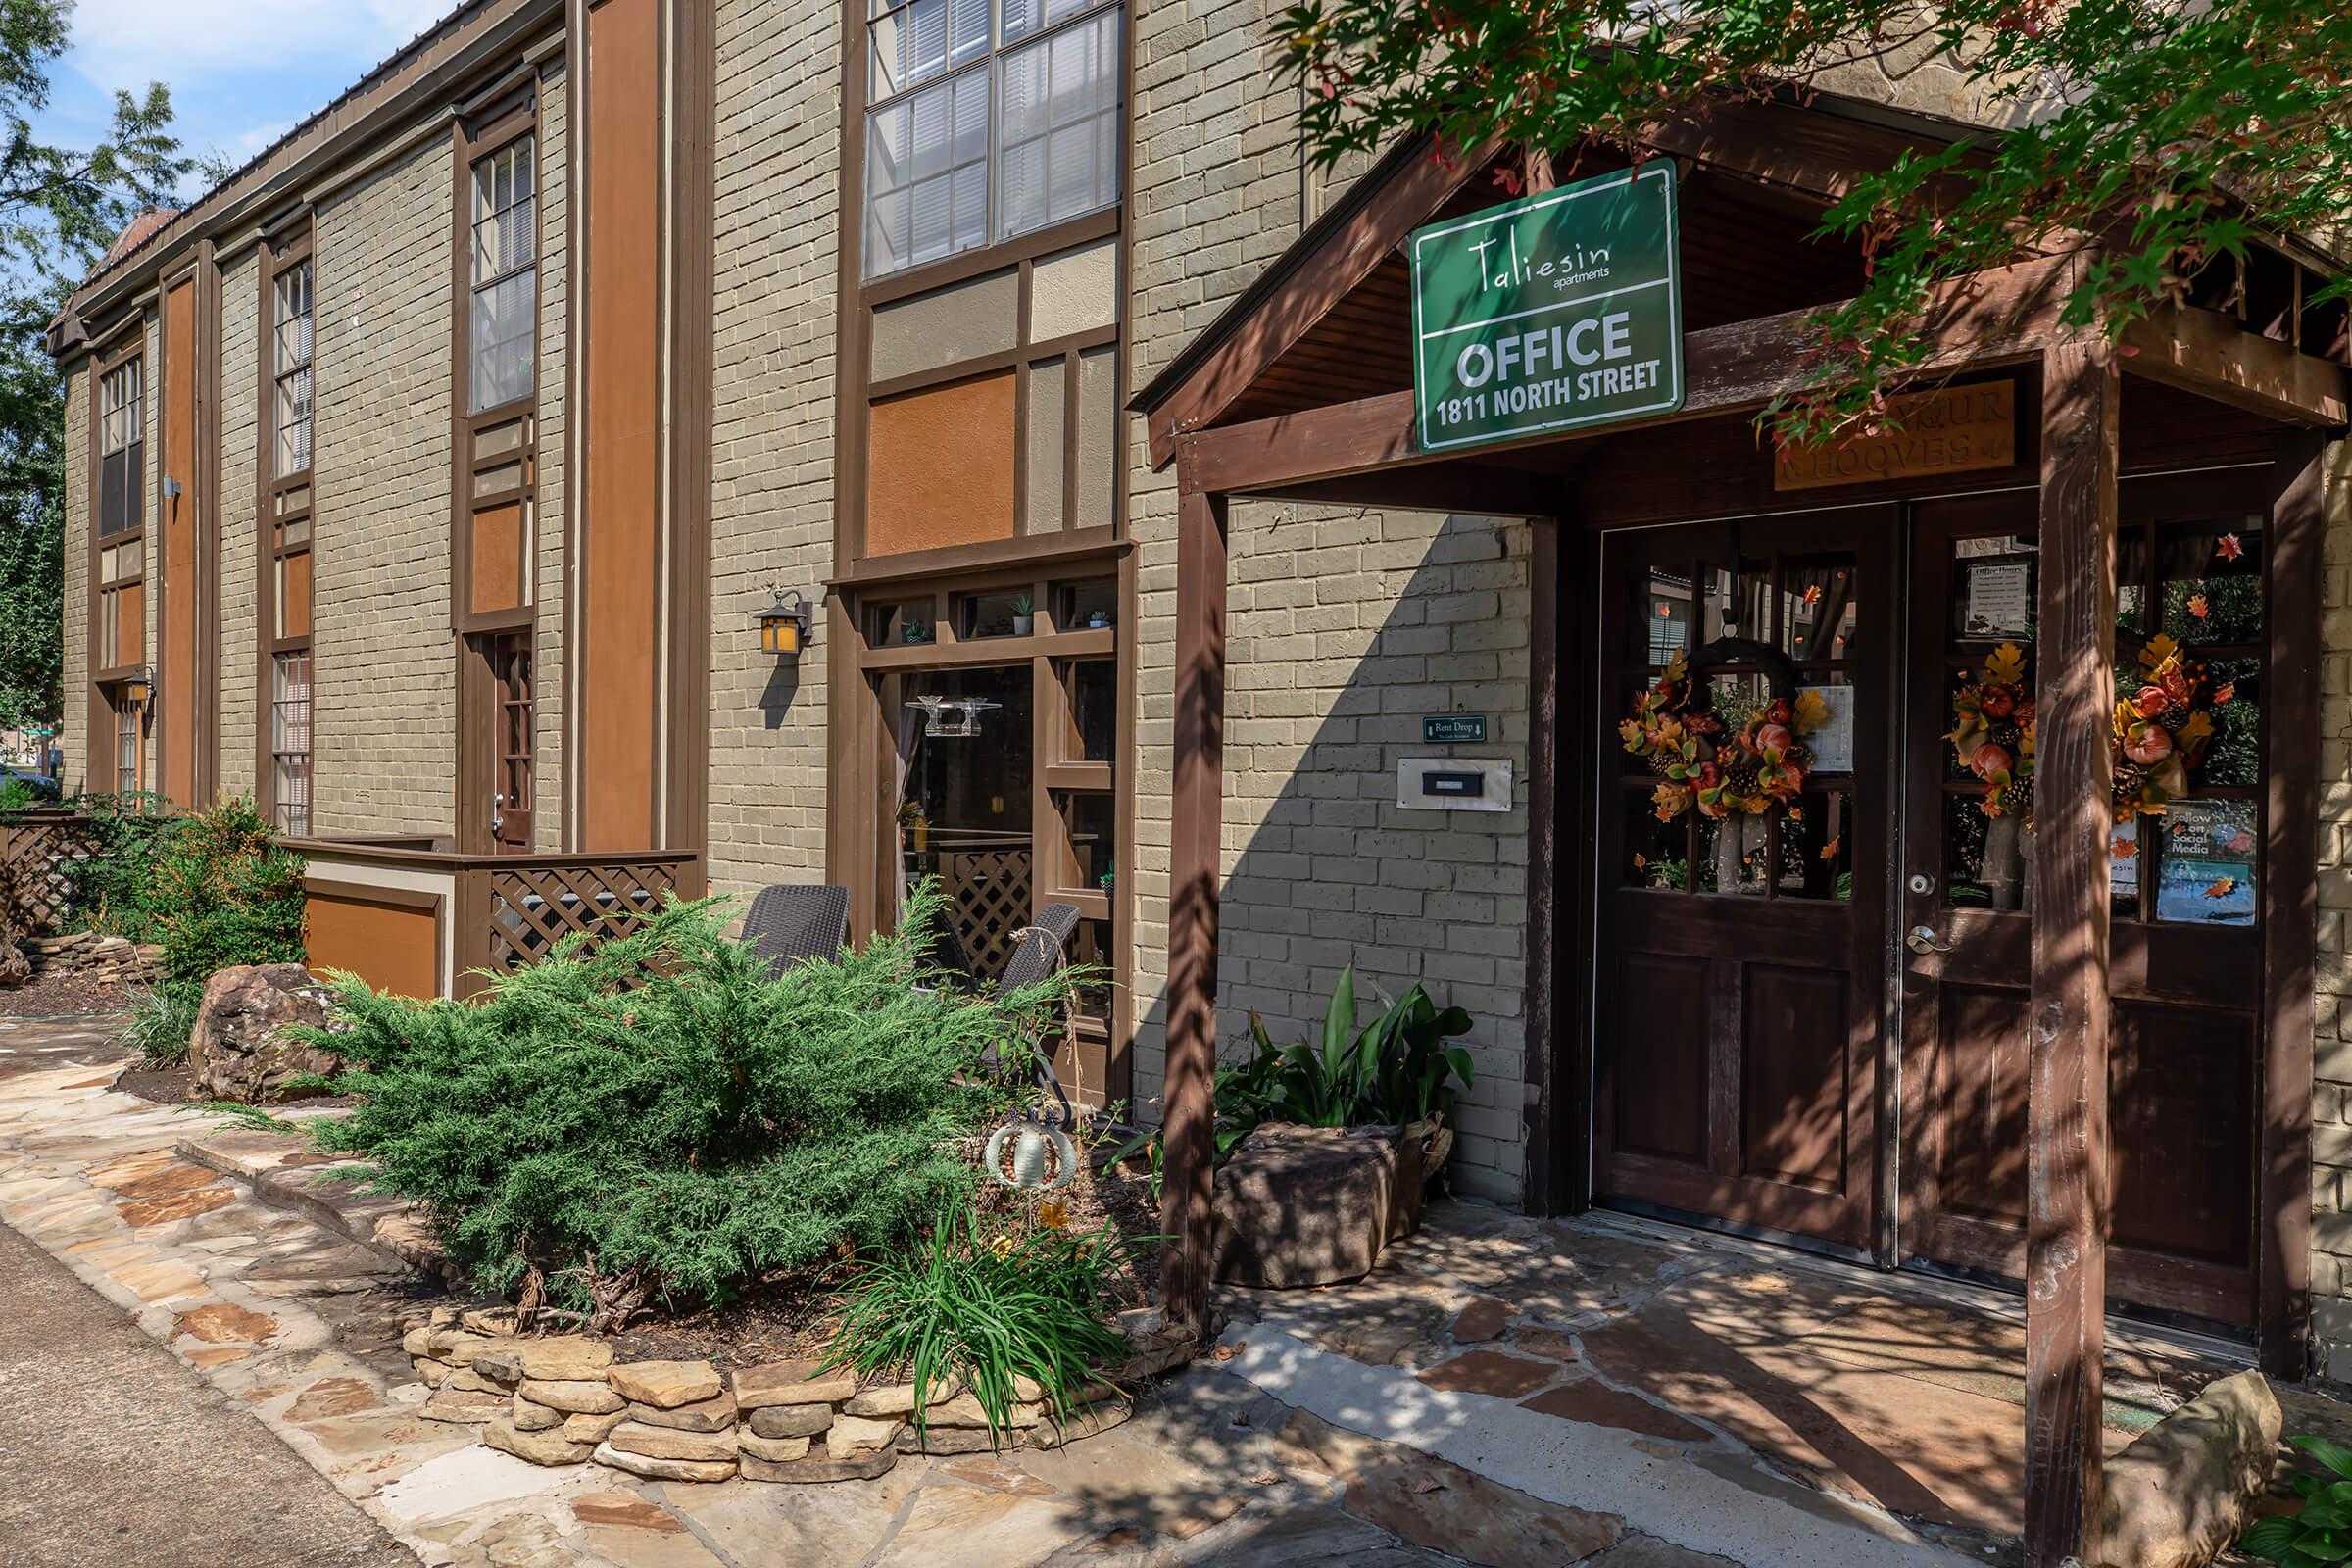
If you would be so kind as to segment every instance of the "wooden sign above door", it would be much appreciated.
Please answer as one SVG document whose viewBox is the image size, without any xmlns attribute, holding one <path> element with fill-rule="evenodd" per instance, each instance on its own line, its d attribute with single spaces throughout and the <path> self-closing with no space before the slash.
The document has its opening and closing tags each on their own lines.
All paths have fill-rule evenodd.
<svg viewBox="0 0 2352 1568">
<path fill-rule="evenodd" d="M 1774 490 L 1790 491 L 1903 480 L 2008 466 L 2016 461 L 2015 422 L 2016 383 L 2004 380 L 1894 396 L 1887 401 L 1886 428 L 1875 433 L 1855 433 L 1829 444 L 1788 449 L 1775 462 Z"/>
</svg>

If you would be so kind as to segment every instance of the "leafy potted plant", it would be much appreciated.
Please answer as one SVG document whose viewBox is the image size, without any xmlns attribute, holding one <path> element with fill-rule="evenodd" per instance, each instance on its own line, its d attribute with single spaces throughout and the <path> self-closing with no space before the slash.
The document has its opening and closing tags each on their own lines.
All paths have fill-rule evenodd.
<svg viewBox="0 0 2352 1568">
<path fill-rule="evenodd" d="M 923 644 L 931 640 L 927 623 L 919 619 L 910 617 L 902 622 L 902 639 L 906 644 Z"/>
<path fill-rule="evenodd" d="M 1102 629 L 1109 627 L 1112 623 L 1108 610 L 1103 608 L 1096 608 L 1090 614 L 1086 624 L 1089 629 Z"/>
<path fill-rule="evenodd" d="M 1014 599 L 1011 619 L 1012 634 L 1016 636 L 1029 636 L 1034 627 L 1034 602 L 1032 596 L 1023 593 Z"/>
<path fill-rule="evenodd" d="M 1115 890 L 1116 875 L 1115 864 L 1106 867 L 1098 879 L 1101 889 L 1107 895 Z"/>
</svg>

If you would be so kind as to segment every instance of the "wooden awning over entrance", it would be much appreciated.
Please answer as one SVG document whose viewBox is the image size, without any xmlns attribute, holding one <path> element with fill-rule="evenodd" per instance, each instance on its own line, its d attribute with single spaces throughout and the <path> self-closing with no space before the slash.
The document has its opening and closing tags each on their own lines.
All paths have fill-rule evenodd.
<svg viewBox="0 0 2352 1568">
<path fill-rule="evenodd" d="M 1555 678 L 1563 639 L 1589 633 L 1559 589 L 1563 543 L 1594 528 L 1761 511 L 1773 503 L 1751 417 L 1805 375 L 1813 311 L 1858 289 L 1860 259 L 1808 238 L 1822 209 L 1852 180 L 1936 134 L 1819 99 L 1807 107 L 1751 103 L 1658 128 L 1653 144 L 1683 166 L 1687 401 L 1674 415 L 1455 453 L 1425 453 L 1415 437 L 1404 239 L 1426 221 L 1500 202 L 1492 150 L 1447 164 L 1418 146 L 1392 154 L 1139 397 L 1155 465 L 1177 467 L 1179 514 L 1166 1066 L 1163 1286 L 1170 1310 L 1200 1321 L 1208 1297 L 1229 501 L 1247 497 L 1538 518 L 1533 551 L 1529 1054 L 1567 1050 L 1571 1029 L 1551 1039 L 1554 954 L 1574 951 L 1548 891 L 1559 737 L 1583 732 L 1594 699 Z M 2273 678 L 2272 712 L 2316 711 L 2323 438 L 2348 419 L 2345 314 L 2307 303 L 2324 259 L 2271 247 L 2111 343 L 2060 318 L 2082 256 L 2029 260 L 1939 292 L 1925 323 L 1924 382 L 2014 373 L 2024 411 L 2012 488 L 2038 489 L 2042 563 L 2037 640 L 2039 719 L 2028 1116 L 2029 1561 L 2054 1566 L 2095 1532 L 2107 1202 L 2110 749 L 2118 480 L 2134 468 L 2177 466 L 2184 442 L 2221 463 L 2270 466 L 2271 617 L 2313 656 Z M 2313 906 L 2266 922 L 2262 1223 L 2277 1232 L 2262 1255 L 2259 1315 L 2265 1365 L 2300 1377 L 2306 1357 Z M 2275 725 L 2267 789 L 2272 841 L 2317 847 L 2317 725 Z M 1540 1110 L 1559 1123 L 1587 1113 L 1571 1058 Z M 1530 1146 L 1537 1181 L 1582 1201 L 1575 1171 L 1544 1172 L 1547 1150 Z M 1839 499 L 1899 498 L 1900 486 L 1858 486 Z"/>
</svg>

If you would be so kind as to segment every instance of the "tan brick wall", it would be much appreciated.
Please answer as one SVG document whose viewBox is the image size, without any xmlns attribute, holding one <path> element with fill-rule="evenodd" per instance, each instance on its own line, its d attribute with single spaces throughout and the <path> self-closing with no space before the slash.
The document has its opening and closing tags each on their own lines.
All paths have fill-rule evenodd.
<svg viewBox="0 0 2352 1568">
<path fill-rule="evenodd" d="M 566 349 L 568 192 L 564 162 L 568 143 L 567 81 L 560 61 L 543 74 L 539 97 L 540 331 L 537 363 L 538 433 L 534 677 L 536 705 L 533 845 L 543 853 L 562 849 L 562 751 L 564 701 L 565 527 L 564 403 Z"/>
<path fill-rule="evenodd" d="M 317 363 L 314 830 L 320 833 L 449 832 L 453 818 L 455 662 L 449 625 L 450 380 L 452 150 L 441 136 L 327 203 L 317 215 Z"/>
<path fill-rule="evenodd" d="M 714 886 L 736 890 L 777 880 L 822 880 L 825 867 L 825 680 L 834 651 L 821 625 L 813 650 L 787 663 L 758 655 L 755 617 L 775 583 L 816 599 L 832 565 L 833 400 L 841 45 L 837 8 L 723 0 L 718 9 L 711 590 L 710 842 Z"/>
<path fill-rule="evenodd" d="M 2321 675 L 2323 747 L 2320 775 L 2319 915 L 2316 984 L 2312 1282 L 2315 1332 L 2324 1372 L 2338 1381 L 2352 1381 L 2352 442 L 2330 447 L 2324 564 Z"/>
<path fill-rule="evenodd" d="M 260 345 L 259 252 L 250 250 L 222 272 L 220 289 L 220 644 L 219 783 L 223 795 L 254 795 L 259 791 L 257 773 L 259 665 L 257 633 L 259 549 L 256 511 L 258 476 L 257 376 Z"/>
<path fill-rule="evenodd" d="M 1278 1041 L 1316 1026 L 1340 970 L 1354 962 L 1367 1018 L 1375 985 L 1396 996 L 1421 978 L 1441 1003 L 1469 1009 L 1478 1083 L 1461 1107 L 1456 1178 L 1461 1188 L 1512 1202 L 1523 1197 L 1528 526 L 1467 517 L 1251 505 L 1233 509 L 1219 1013 L 1225 1052 L 1245 1048 L 1246 1009 L 1259 1009 Z M 1299 234 L 1302 203 L 1319 209 L 1332 184 L 1302 180 L 1287 94 L 1266 89 L 1260 43 L 1273 7 L 1262 0 L 1146 7 L 1137 19 L 1132 350 L 1135 385 L 1147 381 Z M 1162 1060 L 1173 693 L 1174 473 L 1150 473 L 1139 420 L 1130 427 L 1131 519 L 1139 547 L 1137 870 L 1137 1098 L 1145 1115 L 1155 1115 Z M 1420 755 L 1419 716 L 1453 711 L 1487 713 L 1493 744 L 1457 753 L 1513 760 L 1517 803 L 1508 814 L 1400 810 L 1394 802 L 1397 760 Z"/>
<path fill-rule="evenodd" d="M 63 784 L 69 795 L 87 788 L 91 739 L 88 733 L 88 646 L 91 589 L 88 567 L 92 478 L 87 458 L 93 388 L 92 363 L 85 357 L 69 368 L 66 375 L 64 565 L 62 713 L 59 726 Z"/>
</svg>

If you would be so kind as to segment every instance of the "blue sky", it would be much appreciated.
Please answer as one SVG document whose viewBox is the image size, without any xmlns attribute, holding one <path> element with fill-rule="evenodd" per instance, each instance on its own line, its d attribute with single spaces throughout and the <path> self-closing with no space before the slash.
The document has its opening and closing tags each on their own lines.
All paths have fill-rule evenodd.
<svg viewBox="0 0 2352 1568">
<path fill-rule="evenodd" d="M 458 0 L 77 0 L 73 19 L 73 46 L 54 71 L 52 102 L 39 129 L 64 145 L 86 146 L 110 124 L 114 89 L 140 91 L 153 79 L 171 87 L 180 136 L 192 156 L 218 151 L 242 164 L 455 6 Z"/>
</svg>

